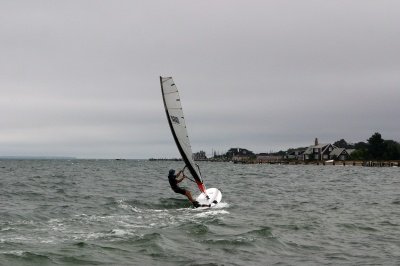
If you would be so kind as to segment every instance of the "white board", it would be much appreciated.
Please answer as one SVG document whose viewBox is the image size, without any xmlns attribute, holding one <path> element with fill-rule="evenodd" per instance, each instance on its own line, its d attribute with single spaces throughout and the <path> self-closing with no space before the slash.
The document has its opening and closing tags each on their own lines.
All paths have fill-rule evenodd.
<svg viewBox="0 0 400 266">
<path fill-rule="evenodd" d="M 211 204 L 211 208 L 212 207 L 218 204 L 222 199 L 222 195 L 221 191 L 216 188 L 209 188 L 206 190 L 208 197 L 209 195 L 209 199 L 207 199 L 204 193 L 202 193 L 195 199 L 201 204 Z M 214 200 L 218 202 L 217 203 L 213 203 Z"/>
</svg>

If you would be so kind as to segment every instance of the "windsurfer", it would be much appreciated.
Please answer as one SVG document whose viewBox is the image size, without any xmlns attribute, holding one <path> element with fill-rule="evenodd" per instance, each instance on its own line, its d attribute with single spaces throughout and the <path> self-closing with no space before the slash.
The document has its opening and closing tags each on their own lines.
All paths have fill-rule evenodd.
<svg viewBox="0 0 400 266">
<path fill-rule="evenodd" d="M 200 205 L 197 201 L 193 199 L 190 191 L 186 189 L 184 189 L 178 186 L 178 183 L 182 182 L 186 177 L 186 176 L 182 170 L 180 170 L 175 176 L 175 170 L 171 169 L 168 176 L 169 182 L 172 189 L 175 193 L 181 194 L 186 196 L 193 205 L 195 208 L 200 207 L 210 207 L 210 205 Z"/>
</svg>

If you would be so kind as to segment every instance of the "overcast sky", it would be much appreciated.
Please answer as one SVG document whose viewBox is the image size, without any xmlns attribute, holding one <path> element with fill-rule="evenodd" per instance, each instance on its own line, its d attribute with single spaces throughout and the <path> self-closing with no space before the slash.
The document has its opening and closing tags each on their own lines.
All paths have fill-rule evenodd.
<svg viewBox="0 0 400 266">
<path fill-rule="evenodd" d="M 400 140 L 400 1 L 352 0 L 322 1 L 318 0 L 236 1 L 232 0 L 88 1 L 0 1 L 0 155 L 42 155 L 75 156 L 81 158 L 125 158 L 178 157 L 178 152 L 169 129 L 162 103 L 159 76 L 172 76 L 180 92 L 193 151 L 205 150 L 209 156 L 212 150 L 225 152 L 232 147 L 243 147 L 258 153 L 311 145 L 317 136 L 322 144 L 343 138 L 349 142 L 365 141 L 375 132 L 380 132 L 384 139 Z"/>
</svg>

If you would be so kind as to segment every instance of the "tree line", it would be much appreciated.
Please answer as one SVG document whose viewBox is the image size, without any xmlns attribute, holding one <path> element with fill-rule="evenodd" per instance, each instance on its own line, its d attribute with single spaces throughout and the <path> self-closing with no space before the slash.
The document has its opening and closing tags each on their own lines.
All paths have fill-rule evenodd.
<svg viewBox="0 0 400 266">
<path fill-rule="evenodd" d="M 393 140 L 387 140 L 383 139 L 380 133 L 376 132 L 365 142 L 359 142 L 355 144 L 349 144 L 343 139 L 334 143 L 335 146 L 348 149 L 356 149 L 351 155 L 351 159 L 358 160 L 400 160 L 400 144 Z"/>
</svg>

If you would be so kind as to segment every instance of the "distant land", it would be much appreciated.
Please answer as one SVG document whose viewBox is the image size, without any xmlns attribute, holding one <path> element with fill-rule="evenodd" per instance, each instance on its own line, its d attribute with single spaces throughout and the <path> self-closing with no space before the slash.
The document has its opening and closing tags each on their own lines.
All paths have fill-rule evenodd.
<svg viewBox="0 0 400 266">
<path fill-rule="evenodd" d="M 75 157 L 55 156 L 0 156 L 0 160 L 69 160 L 78 159 Z"/>
<path fill-rule="evenodd" d="M 231 161 L 236 162 L 243 162 L 252 163 L 266 161 L 271 162 L 282 161 L 280 162 L 298 161 L 306 162 L 335 160 L 344 161 L 348 160 L 359 161 L 396 161 L 397 166 L 400 166 L 400 143 L 393 140 L 383 139 L 379 132 L 375 132 L 366 142 L 361 141 L 356 143 L 349 143 L 345 140 L 341 139 L 331 144 L 330 143 L 320 144 L 317 137 L 315 139 L 314 144 L 307 147 L 290 148 L 286 151 L 282 150 L 278 152 L 262 153 L 256 154 L 251 151 L 244 148 L 232 148 L 223 154 L 214 153 L 211 157 L 207 157 L 204 151 L 197 152 L 193 154 L 194 161 L 213 161 L 218 162 L 222 161 L 227 162 Z M 173 161 L 181 159 L 157 159 L 151 158 L 150 161 L 158 161 L 162 160 Z"/>
</svg>

